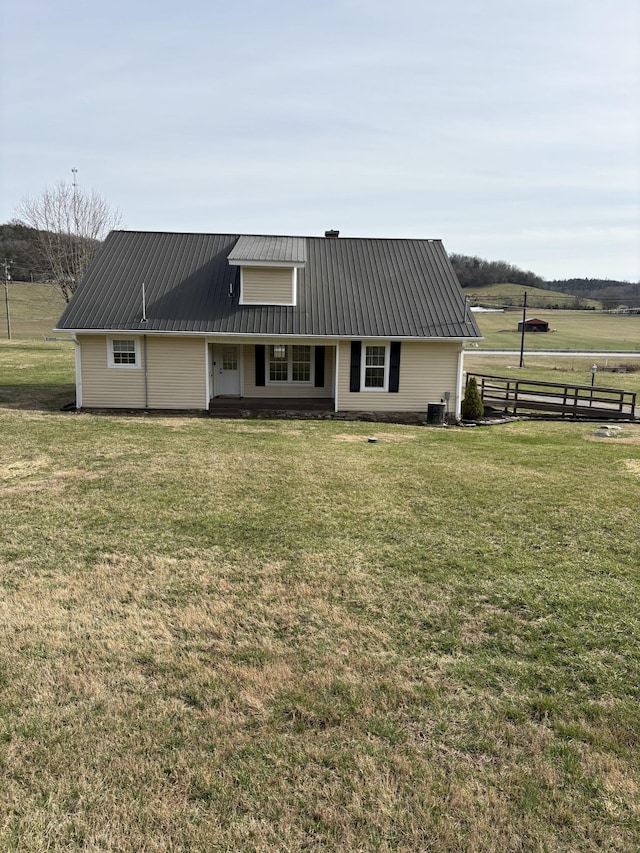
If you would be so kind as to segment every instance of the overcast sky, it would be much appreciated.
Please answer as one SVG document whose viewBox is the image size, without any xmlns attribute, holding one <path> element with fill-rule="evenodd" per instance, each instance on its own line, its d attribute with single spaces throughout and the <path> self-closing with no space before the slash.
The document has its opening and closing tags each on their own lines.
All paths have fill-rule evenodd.
<svg viewBox="0 0 640 853">
<path fill-rule="evenodd" d="M 637 0 L 325 0 L 238 0 L 234 3 L 211 0 L 113 0 L 99 3 L 88 0 L 8 0 L 3 4 L 1 72 L 0 223 L 14 218 L 20 199 L 71 178 L 76 167 L 81 188 L 94 189 L 122 212 L 126 229 L 320 235 L 334 227 L 344 236 L 441 237 L 448 251 L 506 260 L 549 279 L 571 277 L 640 278 L 640 5 Z"/>
</svg>

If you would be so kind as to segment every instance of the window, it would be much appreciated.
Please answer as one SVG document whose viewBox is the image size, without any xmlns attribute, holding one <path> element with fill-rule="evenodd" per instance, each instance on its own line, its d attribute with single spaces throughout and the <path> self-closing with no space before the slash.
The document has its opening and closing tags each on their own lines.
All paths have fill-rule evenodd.
<svg viewBox="0 0 640 853">
<path fill-rule="evenodd" d="M 312 379 L 311 370 L 311 346 L 299 345 L 286 345 L 279 344 L 269 346 L 269 383 L 295 383 L 310 384 Z"/>
<path fill-rule="evenodd" d="M 238 351 L 236 346 L 224 346 L 222 349 L 222 366 L 224 370 L 234 371 L 238 369 Z"/>
<path fill-rule="evenodd" d="M 269 382 L 288 382 L 288 360 L 287 347 L 283 345 L 270 346 Z"/>
<path fill-rule="evenodd" d="M 387 381 L 387 347 L 384 345 L 366 345 L 365 350 L 363 387 L 366 389 L 378 389 L 385 390 Z"/>
<path fill-rule="evenodd" d="M 138 340 L 134 338 L 128 339 L 114 339 L 109 339 L 108 346 L 108 361 L 109 367 L 136 368 L 139 366 L 139 345 Z"/>
<path fill-rule="evenodd" d="M 310 382 L 311 378 L 311 346 L 295 345 L 291 347 L 292 353 L 291 357 L 292 371 L 292 382 Z"/>
</svg>

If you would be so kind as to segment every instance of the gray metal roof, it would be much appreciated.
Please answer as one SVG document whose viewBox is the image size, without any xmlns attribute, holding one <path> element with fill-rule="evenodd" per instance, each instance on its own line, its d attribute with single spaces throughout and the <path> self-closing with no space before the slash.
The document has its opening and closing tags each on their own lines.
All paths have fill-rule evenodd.
<svg viewBox="0 0 640 853">
<path fill-rule="evenodd" d="M 239 238 L 227 259 L 235 263 L 247 262 L 260 262 L 298 264 L 304 264 L 307 258 L 305 237 L 254 236 L 244 235 Z"/>
<path fill-rule="evenodd" d="M 298 270 L 297 306 L 239 305 L 239 267 L 227 262 L 241 235 L 164 233 L 112 231 L 61 318 L 57 329 L 73 331 L 101 330 L 278 336 L 417 338 L 477 338 L 481 335 L 440 240 L 295 237 L 305 243 L 307 264 Z M 146 323 L 142 322 L 142 284 L 146 294 Z"/>
</svg>

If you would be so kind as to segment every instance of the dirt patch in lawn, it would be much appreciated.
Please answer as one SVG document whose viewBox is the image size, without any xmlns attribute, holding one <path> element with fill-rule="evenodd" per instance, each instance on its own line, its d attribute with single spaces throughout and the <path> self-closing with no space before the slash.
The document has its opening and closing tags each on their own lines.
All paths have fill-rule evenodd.
<svg viewBox="0 0 640 853">
<path fill-rule="evenodd" d="M 377 433 L 372 437 L 381 442 L 398 443 L 402 443 L 415 440 L 416 434 L 398 433 Z M 334 436 L 335 441 L 348 442 L 361 442 L 370 440 L 367 436 L 350 434 L 338 434 Z"/>
<path fill-rule="evenodd" d="M 640 444 L 640 426 L 632 425 L 627 425 L 619 429 L 611 429 L 606 433 L 604 427 L 602 430 L 603 434 L 598 436 L 597 431 L 586 436 L 587 440 L 601 442 L 632 445 L 636 445 Z"/>
</svg>

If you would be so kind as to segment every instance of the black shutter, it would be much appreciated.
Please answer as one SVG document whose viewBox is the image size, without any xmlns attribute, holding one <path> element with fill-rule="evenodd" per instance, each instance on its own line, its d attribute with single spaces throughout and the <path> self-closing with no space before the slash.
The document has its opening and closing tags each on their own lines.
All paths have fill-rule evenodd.
<svg viewBox="0 0 640 853">
<path fill-rule="evenodd" d="M 389 384 L 389 392 L 398 392 L 399 388 L 400 362 L 401 342 L 394 342 L 392 341 L 390 345 L 390 361 Z"/>
<path fill-rule="evenodd" d="M 255 382 L 256 386 L 265 386 L 265 345 L 255 345 Z"/>
<path fill-rule="evenodd" d="M 315 376 L 314 383 L 315 387 L 324 387 L 325 381 L 325 346 L 315 346 Z"/>
<path fill-rule="evenodd" d="M 350 392 L 360 392 L 361 359 L 361 353 L 362 345 L 360 341 L 351 341 L 351 348 L 350 375 Z"/>
</svg>

